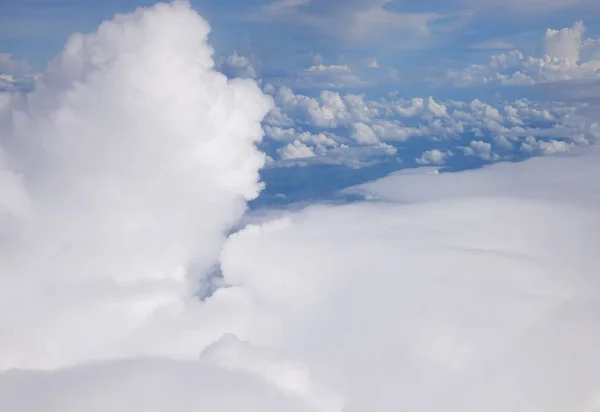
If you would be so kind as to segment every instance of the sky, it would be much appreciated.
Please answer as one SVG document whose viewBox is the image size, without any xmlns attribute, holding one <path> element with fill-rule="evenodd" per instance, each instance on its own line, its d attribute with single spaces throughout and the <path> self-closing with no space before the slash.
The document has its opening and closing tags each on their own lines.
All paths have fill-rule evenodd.
<svg viewBox="0 0 600 412">
<path fill-rule="evenodd" d="M 224 0 L 184 1 L 0 0 L 0 404 L 12 412 L 248 411 L 375 412 L 397 411 L 600 412 L 599 326 L 600 170 L 600 3 L 594 0 Z"/>
</svg>

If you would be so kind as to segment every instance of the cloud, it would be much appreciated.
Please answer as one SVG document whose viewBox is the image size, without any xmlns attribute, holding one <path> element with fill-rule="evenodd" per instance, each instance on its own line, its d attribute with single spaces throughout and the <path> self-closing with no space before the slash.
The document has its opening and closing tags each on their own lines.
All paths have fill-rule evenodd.
<svg viewBox="0 0 600 412">
<path fill-rule="evenodd" d="M 213 69 L 212 49 L 206 41 L 210 26 L 184 2 L 175 2 L 120 15 L 102 24 L 94 34 L 72 34 L 61 53 L 50 64 L 43 80 L 30 95 L 0 95 L 0 306 L 0 369 L 15 367 L 52 367 L 88 361 L 149 354 L 195 357 L 203 346 L 220 336 L 229 321 L 213 313 L 228 300 L 227 294 L 203 306 L 194 296 L 215 263 L 225 235 L 245 212 L 246 201 L 255 198 L 261 189 L 258 172 L 266 158 L 254 146 L 262 137 L 261 121 L 272 105 L 271 98 L 263 94 L 253 80 L 229 79 Z M 243 299 L 238 300 L 238 310 L 245 311 Z"/>
<path fill-rule="evenodd" d="M 580 121 L 574 120 L 574 111 L 581 112 L 579 103 L 533 102 L 526 99 L 519 99 L 495 106 L 477 99 L 469 101 L 437 100 L 432 97 L 407 99 L 393 93 L 390 98 L 369 99 L 361 94 L 343 94 L 329 90 L 322 91 L 316 98 L 297 93 L 290 88 L 268 85 L 264 88 L 275 97 L 276 106 L 266 118 L 264 129 L 267 136 L 282 154 L 286 151 L 280 147 L 292 143 L 287 149 L 302 148 L 305 155 L 315 154 L 304 158 L 303 165 L 330 161 L 339 164 L 339 157 L 332 157 L 330 152 L 333 148 L 340 154 L 358 146 L 377 148 L 383 145 L 392 145 L 411 162 L 421 157 L 422 151 L 409 154 L 406 150 L 412 150 L 410 139 L 419 139 L 425 146 L 421 150 L 426 152 L 433 150 L 445 152 L 451 149 L 458 153 L 488 161 L 523 159 L 523 155 L 532 156 L 553 154 L 545 150 L 519 150 L 518 146 L 529 136 L 535 136 L 545 143 L 551 140 L 562 141 L 570 148 L 586 146 L 597 139 L 597 135 L 587 127 L 591 124 L 588 116 Z M 311 139 L 304 138 L 294 144 L 291 140 L 300 135 L 306 136 L 307 129 L 314 136 L 321 134 L 336 144 L 323 145 Z M 396 155 L 396 150 L 374 150 L 384 155 L 381 161 L 385 161 L 387 156 Z M 372 150 L 353 150 L 352 159 L 359 153 L 371 156 Z M 450 159 L 455 166 L 465 159 L 463 155 Z M 270 166 L 289 166 L 289 163 L 273 162 Z M 450 146 L 451 140 L 458 140 Z"/>
<path fill-rule="evenodd" d="M 492 146 L 490 143 L 481 141 L 471 141 L 468 147 L 462 148 L 463 152 L 466 156 L 470 156 L 477 157 L 483 160 L 488 161 L 492 161 L 500 159 L 498 154 L 492 152 Z"/>
<path fill-rule="evenodd" d="M 74 34 L 31 94 L 0 94 L 0 405 L 14 412 L 185 411 L 189 410 L 327 412 L 421 410 L 587 412 L 595 407 L 600 390 L 598 246 L 600 194 L 598 175 L 598 147 L 573 148 L 568 155 L 500 165 L 462 173 L 431 173 L 430 169 L 399 173 L 345 192 L 374 199 L 343 205 L 322 205 L 282 212 L 229 234 L 261 189 L 257 173 L 266 160 L 256 147 L 263 137 L 261 122 L 273 104 L 252 79 L 228 79 L 216 70 L 207 38 L 210 26 L 183 1 L 139 10 L 103 23 L 94 34 Z M 361 166 L 370 155 L 395 154 L 397 149 L 380 141 L 385 134 L 401 140 L 403 123 L 389 117 L 406 108 L 406 119 L 426 120 L 426 131 L 449 137 L 461 124 L 505 134 L 525 132 L 514 124 L 526 118 L 554 118 L 564 112 L 520 100 L 500 109 L 479 101 L 377 100 L 325 91 L 314 99 L 281 87 L 273 92 L 281 122 L 293 119 L 292 126 L 267 125 L 272 141 L 327 148 L 326 156 Z M 363 124 L 379 141 L 362 147 L 345 147 L 329 133 L 296 129 L 302 123 L 331 129 Z M 200 300 L 203 278 L 220 272 L 222 286 Z M 468 146 L 487 153 L 486 141 L 476 139 Z M 598 132 L 587 117 L 586 134 Z M 574 111 L 568 117 L 577 120 L 586 113 Z"/>
<path fill-rule="evenodd" d="M 578 63 L 580 59 L 580 51 L 582 44 L 583 36 L 585 28 L 582 21 L 577 21 L 572 28 L 565 28 L 558 30 L 548 29 L 545 34 L 545 48 L 546 54 L 552 58 L 558 59 L 565 62 L 568 65 L 574 65 Z"/>
<path fill-rule="evenodd" d="M 29 89 L 35 80 L 39 78 L 39 74 L 32 74 L 30 66 L 24 61 L 14 59 L 13 55 L 8 53 L 0 53 L 0 92 L 12 92 L 24 89 Z"/>
<path fill-rule="evenodd" d="M 346 65 L 330 65 L 316 64 L 300 72 L 298 72 L 294 81 L 294 85 L 298 87 L 308 88 L 329 89 L 345 89 L 363 87 L 371 83 L 362 79 L 356 74 Z"/>
<path fill-rule="evenodd" d="M 317 73 L 327 72 L 325 73 L 332 73 L 347 72 L 350 70 L 347 65 L 335 65 L 325 66 L 321 64 L 317 65 L 314 65 L 305 70 L 308 72 Z"/>
<path fill-rule="evenodd" d="M 420 165 L 443 165 L 448 157 L 452 156 L 454 154 L 450 151 L 443 152 L 437 149 L 432 150 L 423 152 L 423 154 L 419 158 L 415 159 L 416 163 Z"/>
<path fill-rule="evenodd" d="M 273 362 L 266 367 L 272 369 L 271 373 L 264 377 L 254 371 L 218 365 L 214 359 L 187 362 L 164 359 L 138 359 L 80 366 L 57 371 L 11 371 L 0 374 L 0 400 L 4 408 L 13 412 L 30 412 L 42 410 L 49 412 L 74 412 L 78 411 L 95 412 L 105 411 L 118 412 L 138 411 L 159 412 L 170 410 L 179 412 L 196 411 L 199 405 L 204 409 L 228 412 L 240 411 L 278 411 L 283 410 L 301 412 L 324 410 L 315 408 L 311 403 L 316 395 L 308 395 L 285 389 L 285 376 L 275 376 L 276 368 L 285 368 L 286 364 Z M 233 348 L 222 348 L 221 352 L 235 355 Z"/>
<path fill-rule="evenodd" d="M 280 156 L 283 160 L 294 159 L 301 159 L 313 157 L 315 156 L 313 149 L 309 147 L 304 143 L 300 140 L 294 140 L 294 141 L 279 149 L 278 152 Z"/>
<path fill-rule="evenodd" d="M 552 155 L 569 152 L 574 147 L 574 143 L 565 141 L 555 140 L 546 141 L 542 140 L 538 140 L 532 136 L 528 136 L 525 141 L 521 143 L 521 151 L 531 153 L 539 153 L 545 155 Z"/>
<path fill-rule="evenodd" d="M 430 25 L 442 16 L 435 13 L 410 13 L 390 11 L 384 7 L 392 0 L 354 0 L 350 1 L 332 0 L 327 1 L 317 0 L 280 0 L 265 4 L 257 15 L 251 17 L 256 20 L 266 22 L 272 22 L 283 21 L 315 28 L 328 35 L 352 42 L 370 42 L 392 32 L 404 33 L 406 38 L 416 39 L 426 37 L 430 34 Z M 407 45 L 411 44 L 407 41 L 403 41 Z"/>
<path fill-rule="evenodd" d="M 474 64 L 464 69 L 448 71 L 448 80 L 458 86 L 470 86 L 478 84 L 525 85 L 571 80 L 598 78 L 600 71 L 600 44 L 597 39 L 583 39 L 585 27 L 582 21 L 578 21 L 571 27 L 558 30 L 548 29 L 543 39 L 544 55 L 540 57 L 529 56 L 517 50 L 492 56 L 486 65 Z"/>
<path fill-rule="evenodd" d="M 253 66 L 249 58 L 238 54 L 235 50 L 230 56 L 228 56 L 220 66 L 220 70 L 229 77 L 253 78 L 253 79 L 257 78 L 257 74 L 256 70 Z"/>
<path fill-rule="evenodd" d="M 599 284 L 596 279 L 600 189 L 598 182 L 582 180 L 581 176 L 594 176 L 598 170 L 598 149 L 572 157 L 542 158 L 520 163 L 500 164 L 470 172 L 432 174 L 422 171 L 402 172 L 352 190 L 376 200 L 341 206 L 314 206 L 262 225 L 252 225 L 230 237 L 222 253 L 221 263 L 225 279 L 280 316 L 282 335 L 279 346 L 327 378 L 345 399 L 344 411 L 413 409 L 423 411 L 450 410 L 473 411 L 590 411 L 600 392 L 600 358 L 594 345 L 600 336 L 597 318 Z"/>
</svg>

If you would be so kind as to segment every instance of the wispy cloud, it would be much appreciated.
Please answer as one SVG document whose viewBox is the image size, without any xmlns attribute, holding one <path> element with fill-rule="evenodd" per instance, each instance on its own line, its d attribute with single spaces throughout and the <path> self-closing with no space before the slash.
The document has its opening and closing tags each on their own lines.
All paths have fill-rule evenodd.
<svg viewBox="0 0 600 412">
<path fill-rule="evenodd" d="M 343 1 L 335 0 L 331 1 L 311 0 L 284 0 L 267 4 L 262 7 L 261 11 L 252 17 L 257 20 L 269 22 L 283 21 L 315 28 L 324 34 L 348 41 L 359 42 L 368 42 L 394 32 L 402 32 L 406 37 L 417 38 L 431 34 L 430 24 L 444 16 L 434 12 L 426 13 L 406 13 L 386 10 L 385 6 L 393 0 L 363 0 Z"/>
</svg>

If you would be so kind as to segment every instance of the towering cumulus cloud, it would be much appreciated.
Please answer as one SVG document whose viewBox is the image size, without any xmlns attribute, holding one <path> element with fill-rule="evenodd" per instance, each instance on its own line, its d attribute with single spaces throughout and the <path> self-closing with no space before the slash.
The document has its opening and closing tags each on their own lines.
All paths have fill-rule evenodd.
<svg viewBox="0 0 600 412">
<path fill-rule="evenodd" d="M 197 290 L 195 283 L 216 261 L 225 234 L 245 211 L 246 202 L 259 194 L 258 172 L 265 158 L 254 146 L 262 136 L 260 122 L 272 104 L 252 80 L 230 80 L 213 69 L 212 50 L 206 41 L 210 26 L 183 1 L 116 16 L 90 35 L 71 35 L 62 53 L 50 63 L 43 82 L 28 96 L 1 97 L 0 129 L 0 367 L 51 367 L 81 361 L 128 354 L 173 352 L 162 341 L 176 338 L 163 327 L 174 317 L 182 317 Z"/>
</svg>

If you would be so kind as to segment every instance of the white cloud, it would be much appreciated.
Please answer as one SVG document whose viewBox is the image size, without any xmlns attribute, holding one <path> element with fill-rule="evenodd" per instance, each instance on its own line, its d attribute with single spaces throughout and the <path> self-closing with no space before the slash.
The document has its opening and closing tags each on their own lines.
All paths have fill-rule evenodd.
<svg viewBox="0 0 600 412">
<path fill-rule="evenodd" d="M 350 70 L 348 66 L 346 65 L 332 65 L 326 66 L 322 64 L 318 64 L 310 67 L 305 71 L 310 72 L 321 72 L 330 73 L 349 72 Z"/>
<path fill-rule="evenodd" d="M 282 147 L 277 150 L 282 160 L 299 159 L 311 158 L 317 155 L 324 155 L 332 148 L 340 147 L 340 143 L 337 140 L 335 135 L 323 133 L 313 134 L 307 131 L 299 133 L 293 129 L 289 129 L 285 130 L 269 128 L 271 135 L 275 135 L 276 139 L 285 140 L 292 140 L 291 142 Z"/>
<path fill-rule="evenodd" d="M 585 28 L 582 21 L 577 21 L 572 28 L 565 28 L 558 30 L 548 29 L 545 34 L 545 46 L 546 56 L 563 61 L 568 65 L 575 65 L 579 62 L 580 56 L 580 51 L 582 44 L 583 36 Z"/>
<path fill-rule="evenodd" d="M 368 145 L 375 145 L 381 142 L 379 140 L 371 128 L 366 124 L 359 122 L 352 124 L 352 131 L 351 135 L 354 140 L 359 144 Z"/>
<path fill-rule="evenodd" d="M 214 71 L 210 48 L 205 41 L 210 27 L 185 2 L 139 10 L 102 25 L 95 34 L 72 36 L 38 88 L 28 96 L 0 94 L 0 370 L 0 404 L 12 412 L 188 411 L 337 412 L 417 410 L 589 412 L 600 391 L 598 250 L 600 183 L 591 177 L 598 175 L 598 148 L 590 147 L 586 155 L 540 159 L 461 173 L 400 173 L 353 190 L 384 201 L 311 207 L 262 224 L 250 225 L 224 239 L 259 190 L 258 171 L 266 159 L 254 146 L 262 137 L 261 121 L 273 103 L 252 80 L 230 80 Z M 358 117 L 393 109 L 353 97 L 354 106 L 337 93 L 325 92 L 316 100 L 279 89 L 275 98 L 287 108 L 305 114 L 303 120 L 350 127 Z M 340 145 L 329 149 L 326 156 L 363 166 L 366 154 L 396 153 L 393 147 L 382 143 L 356 148 Z M 201 302 L 196 296 L 203 276 L 218 259 L 226 285 Z M 421 112 L 433 128 L 444 128 L 458 106 L 448 101 Z M 459 105 L 474 122 L 502 122 L 503 114 L 478 102 Z M 327 133 L 299 132 L 293 140 L 328 147 L 339 143 Z M 291 132 L 272 126 L 271 135 L 286 140 Z M 520 116 L 517 103 L 506 115 Z M 149 355 L 183 359 L 149 359 Z"/>
<path fill-rule="evenodd" d="M 301 159 L 310 158 L 315 156 L 313 149 L 309 147 L 304 143 L 299 140 L 294 140 L 294 141 L 279 149 L 278 151 L 279 155 L 283 160 L 292 159 Z"/>
<path fill-rule="evenodd" d="M 585 27 L 582 22 L 577 22 L 571 27 L 558 30 L 548 29 L 543 39 L 545 54 L 540 57 L 529 56 L 518 50 L 492 56 L 488 64 L 483 65 L 475 64 L 461 70 L 451 70 L 448 75 L 450 81 L 458 86 L 468 86 L 477 84 L 496 83 L 506 85 L 531 85 L 540 83 L 591 78 L 598 78 L 600 71 L 600 63 L 599 54 L 600 46 L 596 39 L 583 39 Z"/>
<path fill-rule="evenodd" d="M 422 136 L 427 132 L 422 129 L 406 126 L 397 121 L 383 120 L 377 119 L 372 121 L 370 127 L 378 138 L 385 141 L 397 141 L 401 142 L 416 136 Z"/>
<path fill-rule="evenodd" d="M 0 104 L 0 330 L 0 369 L 19 367 L 49 367 L 110 358 L 149 354 L 196 357 L 198 352 L 232 325 L 227 315 L 220 313 L 219 305 L 228 305 L 232 314 L 246 312 L 243 299 L 227 293 L 203 306 L 193 296 L 215 263 L 224 237 L 245 211 L 246 201 L 257 196 L 261 188 L 258 172 L 266 158 L 254 146 L 263 137 L 260 122 L 273 103 L 252 80 L 230 79 L 213 70 L 212 49 L 206 42 L 210 26 L 183 1 L 116 16 L 113 21 L 103 23 L 96 33 L 71 35 L 62 53 L 51 63 L 42 83 L 28 96 L 13 95 Z M 239 325 L 241 337 L 246 326 Z"/>
<path fill-rule="evenodd" d="M 519 412 L 533 410 L 586 412 L 600 392 L 600 357 L 596 348 L 600 330 L 596 321 L 599 286 L 597 279 L 600 186 L 593 179 L 583 182 L 581 176 L 595 176 L 598 171 L 598 150 L 573 158 L 545 158 L 519 163 L 503 164 L 468 172 L 432 174 L 416 172 L 400 173 L 354 190 L 380 200 L 341 206 L 320 205 L 290 214 L 276 224 L 252 226 L 229 238 L 221 258 L 225 279 L 248 292 L 256 301 L 279 315 L 282 334 L 278 342 L 284 353 L 292 353 L 330 382 L 344 399 L 344 411 L 448 410 L 501 412 L 508 410 Z"/>
<path fill-rule="evenodd" d="M 425 151 L 420 157 L 415 159 L 416 163 L 420 165 L 443 165 L 446 161 L 447 158 L 454 154 L 450 151 L 443 152 L 437 149 L 432 149 L 434 150 Z"/>
<path fill-rule="evenodd" d="M 505 150 L 509 150 L 513 148 L 514 147 L 513 142 L 506 137 L 507 136 L 498 135 L 494 136 L 493 140 L 496 145 Z"/>
<path fill-rule="evenodd" d="M 341 124 L 347 123 L 349 118 L 345 105 L 341 97 L 338 92 L 322 91 L 318 100 L 314 98 L 294 93 L 289 87 L 283 86 L 276 90 L 275 99 L 277 106 L 289 114 L 289 117 L 302 122 L 307 122 L 318 127 L 328 128 L 334 128 Z"/>
<path fill-rule="evenodd" d="M 99 412 L 103 411 L 120 412 L 140 411 L 153 412 L 163 412 L 167 410 L 179 412 L 197 411 L 199 406 L 206 410 L 217 410 L 225 412 L 243 411 L 288 411 L 303 412 L 332 410 L 330 405 L 335 405 L 336 399 L 333 395 L 322 395 L 308 384 L 304 391 L 289 389 L 285 385 L 294 376 L 286 377 L 283 373 L 294 373 L 293 365 L 286 365 L 284 361 L 266 359 L 256 356 L 267 368 L 266 372 L 239 367 L 231 367 L 216 360 L 214 350 L 201 361 L 184 362 L 165 359 L 140 359 L 88 365 L 56 371 L 11 371 L 0 373 L 0 400 L 4 408 L 13 412 L 33 412 L 43 410 L 49 412 Z M 220 355 L 238 356 L 244 362 L 243 354 L 249 357 L 255 353 L 240 354 L 240 349 L 219 343 Z"/>
<path fill-rule="evenodd" d="M 498 155 L 492 151 L 492 147 L 490 143 L 481 141 L 471 141 L 469 146 L 462 148 L 463 152 L 466 156 L 472 156 L 477 157 L 483 160 L 490 161 L 494 161 L 499 159 L 499 155 Z"/>
<path fill-rule="evenodd" d="M 332 88 L 336 89 L 341 88 L 354 88 L 364 86 L 370 83 L 363 80 L 357 75 L 346 65 L 330 65 L 316 64 L 300 72 L 294 80 L 296 86 L 302 87 L 319 88 L 323 89 Z"/>
<path fill-rule="evenodd" d="M 284 21 L 316 29 L 328 35 L 337 37 L 345 41 L 356 42 L 371 42 L 390 32 L 401 33 L 405 35 L 400 39 L 405 46 L 414 46 L 416 40 L 421 40 L 430 34 L 432 24 L 443 16 L 435 13 L 409 13 L 390 11 L 385 7 L 391 0 L 357 0 L 349 1 L 331 0 L 327 1 L 313 0 L 279 0 L 262 5 L 261 11 L 249 18 L 265 22 Z"/>
<path fill-rule="evenodd" d="M 398 101 L 395 107 L 397 114 L 403 117 L 414 117 L 425 113 L 437 117 L 444 117 L 447 113 L 447 109 L 444 105 L 437 102 L 431 97 L 426 98 L 428 99 L 418 98 L 414 98 L 409 101 Z"/>
<path fill-rule="evenodd" d="M 575 147 L 574 143 L 565 141 L 553 140 L 546 141 L 542 140 L 538 140 L 532 136 L 527 136 L 524 142 L 522 142 L 520 149 L 521 151 L 526 152 L 533 154 L 552 155 L 569 152 L 573 148 Z"/>
<path fill-rule="evenodd" d="M 493 142 L 503 152 L 503 158 L 508 159 L 516 156 L 516 152 L 505 153 L 511 149 L 516 149 L 512 143 L 531 135 L 568 141 L 574 146 L 584 146 L 595 140 L 597 136 L 588 128 L 589 120 L 576 121 L 573 113 L 577 110 L 579 105 L 566 103 L 534 102 L 523 99 L 506 102 L 496 107 L 478 99 L 470 101 L 436 100 L 432 97 L 406 99 L 394 94 L 389 98 L 369 99 L 364 95 L 324 91 L 317 97 L 311 97 L 296 93 L 287 87 L 267 87 L 275 97 L 277 107 L 267 116 L 265 128 L 266 135 L 277 141 L 288 143 L 306 127 L 317 134 L 321 131 L 340 146 L 353 144 L 377 146 L 382 142 L 400 144 L 412 138 L 425 139 L 433 143 L 439 141 L 462 137 L 466 133 L 473 133 L 484 146 L 472 148 L 456 148 L 471 156 L 476 156 L 489 161 L 501 160 L 497 153 L 475 150 L 484 149 Z M 328 159 L 338 164 L 339 158 L 328 155 L 329 147 L 319 147 L 309 141 L 300 140 L 316 154 L 311 160 L 319 163 Z M 535 155 L 551 154 L 548 150 L 534 150 Z M 428 146 L 427 150 L 440 149 Z"/>
<path fill-rule="evenodd" d="M 253 79 L 257 78 L 257 74 L 256 70 L 253 66 L 249 58 L 238 54 L 235 50 L 231 55 L 226 58 L 224 62 L 220 66 L 220 70 L 225 74 L 230 77 L 253 78 Z"/>
</svg>

